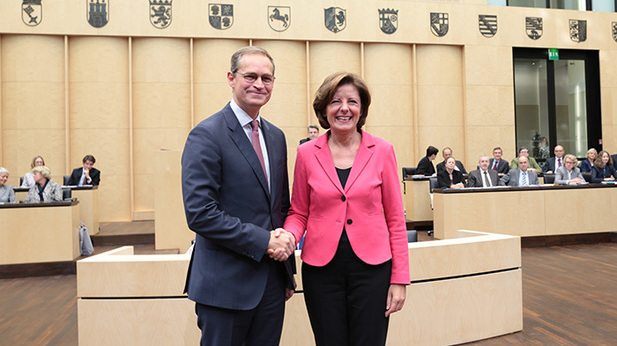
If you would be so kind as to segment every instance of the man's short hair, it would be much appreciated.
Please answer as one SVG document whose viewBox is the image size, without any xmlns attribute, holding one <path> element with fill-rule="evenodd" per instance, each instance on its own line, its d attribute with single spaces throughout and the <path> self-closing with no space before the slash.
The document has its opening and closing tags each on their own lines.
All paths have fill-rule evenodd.
<svg viewBox="0 0 617 346">
<path fill-rule="evenodd" d="M 495 150 L 499 150 L 503 152 L 502 148 L 498 146 L 499 147 L 495 147 L 493 150 L 493 153 Z"/>
<path fill-rule="evenodd" d="M 452 153 L 452 149 L 449 147 L 445 147 L 444 149 L 443 147 L 442 153 L 445 153 L 445 150 L 450 150 Z"/>
<path fill-rule="evenodd" d="M 307 130 L 310 130 L 311 128 L 316 129 L 319 133 L 319 127 L 316 125 L 312 124 L 310 125 L 309 125 Z"/>
<path fill-rule="evenodd" d="M 274 60 L 270 54 L 264 49 L 260 47 L 252 46 L 248 46 L 240 49 L 233 54 L 231 58 L 230 70 L 234 75 L 239 68 L 241 58 L 245 55 L 250 54 L 260 54 L 266 56 L 270 61 L 272 65 L 272 74 L 274 74 L 275 68 Z"/>
<path fill-rule="evenodd" d="M 521 151 L 526 150 L 529 152 L 529 149 L 528 148 L 523 146 L 524 147 L 520 147 L 518 152 L 520 156 Z"/>
<path fill-rule="evenodd" d="M 479 162 L 484 158 L 486 158 L 488 161 L 489 157 L 486 155 L 482 155 L 479 157 L 479 161 L 477 162 Z"/>
<path fill-rule="evenodd" d="M 90 161 L 94 164 L 96 161 L 96 160 L 93 155 L 87 155 L 82 159 L 82 163 L 85 163 L 86 161 Z"/>
</svg>

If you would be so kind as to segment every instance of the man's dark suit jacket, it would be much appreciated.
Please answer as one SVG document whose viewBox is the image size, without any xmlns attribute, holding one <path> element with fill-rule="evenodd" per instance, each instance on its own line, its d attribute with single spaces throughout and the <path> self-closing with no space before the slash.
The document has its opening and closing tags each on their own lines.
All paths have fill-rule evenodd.
<svg viewBox="0 0 617 346">
<path fill-rule="evenodd" d="M 457 168 L 458 166 L 459 171 L 463 174 L 467 174 L 467 172 L 464 167 L 462 163 L 462 162 L 459 161 L 457 159 L 455 164 Z M 437 174 L 438 173 L 442 171 L 446 171 L 445 164 L 445 160 L 436 165 L 437 170 Z"/>
<path fill-rule="evenodd" d="M 290 205 L 288 181 L 286 140 L 282 131 L 262 118 L 261 127 L 267 149 L 271 176 L 269 189 L 261 164 L 248 138 L 228 103 L 221 111 L 202 121 L 189 133 L 182 157 L 182 187 L 185 212 L 189 228 L 196 233 L 196 240 L 187 276 L 186 289 L 190 299 L 204 305 L 237 310 L 247 310 L 255 308 L 262 298 L 266 284 L 270 267 L 264 257 L 270 237 L 270 231 L 282 226 Z M 293 288 L 292 255 L 290 260 L 280 263 L 282 272 L 287 271 L 288 288 Z"/>
<path fill-rule="evenodd" d="M 497 171 L 497 173 L 501 173 L 506 174 L 508 173 L 510 169 L 510 165 L 509 164 L 506 160 L 502 159 L 500 159 L 496 168 L 495 171 Z M 491 170 L 492 168 L 495 160 L 496 159 L 492 158 L 488 161 L 490 162 L 489 167 Z"/>
<path fill-rule="evenodd" d="M 547 159 L 546 160 L 542 167 L 542 171 L 546 173 L 546 172 L 551 171 L 555 174 L 558 167 L 556 162 L 557 158 L 555 157 L 551 157 Z M 562 167 L 565 165 L 565 159 L 563 156 L 561 159 Z"/>
<path fill-rule="evenodd" d="M 483 174 L 481 170 L 474 170 L 469 173 L 468 180 L 466 186 L 469 187 L 483 187 Z M 488 168 L 488 175 L 491 182 L 491 186 L 498 186 L 499 180 L 497 171 Z"/>
<path fill-rule="evenodd" d="M 302 144 L 309 141 L 311 139 L 307 137 L 308 138 L 301 139 L 299 142 L 299 144 Z"/>
<path fill-rule="evenodd" d="M 83 167 L 79 168 L 77 168 L 73 170 L 70 176 L 68 181 L 68 185 L 78 185 L 80 181 L 83 171 Z M 99 185 L 100 181 L 100 172 L 99 170 L 95 168 L 91 168 L 89 174 L 92 180 L 89 184 L 86 180 L 83 185 Z"/>
<path fill-rule="evenodd" d="M 419 162 L 416 169 L 416 174 L 420 175 L 430 176 L 434 174 L 435 173 L 435 169 L 431 161 L 428 157 L 424 156 Z"/>
<path fill-rule="evenodd" d="M 611 156 L 613 163 L 612 163 L 614 166 L 617 165 L 617 154 L 613 154 L 615 155 L 611 155 Z"/>
</svg>

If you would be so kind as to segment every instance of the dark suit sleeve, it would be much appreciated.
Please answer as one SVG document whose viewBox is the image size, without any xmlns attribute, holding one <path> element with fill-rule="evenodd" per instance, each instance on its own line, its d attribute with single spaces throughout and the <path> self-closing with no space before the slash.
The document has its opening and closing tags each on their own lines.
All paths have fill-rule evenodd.
<svg viewBox="0 0 617 346">
<path fill-rule="evenodd" d="M 466 186 L 469 187 L 481 187 L 483 186 L 481 182 L 478 182 L 475 172 L 477 171 L 473 171 L 471 172 L 470 172 Z"/>
<path fill-rule="evenodd" d="M 451 186 L 451 182 L 449 178 L 449 176 L 446 171 L 442 171 L 437 173 L 437 177 L 438 185 L 439 188 L 448 188 Z"/>
<path fill-rule="evenodd" d="M 465 168 L 461 161 L 456 161 L 459 168 L 462 174 L 468 174 L 468 173 Z"/>
<path fill-rule="evenodd" d="M 436 165 L 436 169 L 437 173 L 439 173 L 443 171 L 445 171 L 445 161 L 444 161 L 440 162 L 440 163 Z"/>
<path fill-rule="evenodd" d="M 82 175 L 79 172 L 79 168 L 75 169 L 74 169 L 71 174 L 68 181 L 68 185 L 73 186 L 78 184 L 79 177 Z"/>
<path fill-rule="evenodd" d="M 98 186 L 100 183 L 100 170 L 93 168 L 90 171 L 91 182 L 89 184 Z"/>
<path fill-rule="evenodd" d="M 190 229 L 212 242 L 256 261 L 260 261 L 265 253 L 270 237 L 270 231 L 251 223 L 244 223 L 238 218 L 221 209 L 224 198 L 245 198 L 241 196 L 227 196 L 221 192 L 223 179 L 240 178 L 239 173 L 229 172 L 223 176 L 222 162 L 224 158 L 224 150 L 236 150 L 236 148 L 222 148 L 217 141 L 223 135 L 205 126 L 199 125 L 192 130 L 187 139 L 182 158 L 182 181 L 183 197 L 187 222 Z"/>
<path fill-rule="evenodd" d="M 499 162 L 504 162 L 502 172 L 498 172 L 500 173 L 508 174 L 506 173 L 508 173 L 510 169 L 510 165 L 507 161 L 503 160 Z"/>
</svg>

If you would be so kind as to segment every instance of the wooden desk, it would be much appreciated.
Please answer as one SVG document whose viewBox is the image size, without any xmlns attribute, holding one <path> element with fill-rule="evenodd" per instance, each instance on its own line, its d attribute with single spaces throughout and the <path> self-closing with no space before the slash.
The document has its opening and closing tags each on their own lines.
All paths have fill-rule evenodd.
<svg viewBox="0 0 617 346">
<path fill-rule="evenodd" d="M 430 184 L 429 177 L 419 176 L 415 176 L 413 177 L 407 177 L 404 181 L 405 186 L 403 199 L 405 205 L 406 219 L 416 222 L 421 221 L 433 221 L 433 212 L 431 208 L 430 191 Z"/>
<path fill-rule="evenodd" d="M 98 186 L 86 185 L 88 186 L 62 186 L 63 189 L 71 189 L 71 197 L 76 198 L 80 201 L 79 206 L 80 213 L 79 220 L 85 224 L 88 229 L 89 234 L 92 235 L 99 233 L 99 203 Z M 17 201 L 22 201 L 26 199 L 29 188 L 19 187 L 13 187 Z"/>
<path fill-rule="evenodd" d="M 84 223 L 87 228 L 90 235 L 98 234 L 99 230 L 99 197 L 98 186 L 86 185 L 88 186 L 63 186 L 63 188 L 71 188 L 71 197 L 76 198 L 80 201 L 80 221 Z"/>
<path fill-rule="evenodd" d="M 439 239 L 448 239 L 456 236 L 456 231 L 460 229 L 471 229 L 487 232 L 523 236 L 538 236 L 606 232 L 616 231 L 617 227 L 612 216 L 617 205 L 617 185 L 590 184 L 575 186 L 543 186 L 519 188 L 502 187 L 498 188 L 445 190 L 438 189 L 434 190 L 434 236 Z"/>
<path fill-rule="evenodd" d="M 48 262 L 72 261 L 80 255 L 79 242 L 79 209 L 78 200 L 46 203 L 30 203 L 4 204 L 0 205 L 0 251 L 0 265 Z"/>
<path fill-rule="evenodd" d="M 415 243 L 409 244 L 411 283 L 407 290 L 407 299 L 404 308 L 391 317 L 387 345 L 436 345 L 465 343 L 522 330 L 522 290 L 520 237 L 462 231 L 458 239 Z M 125 247 L 77 261 L 78 313 L 79 343 L 83 345 L 98 344 L 128 344 L 132 345 L 173 344 L 196 345 L 199 341 L 200 333 L 196 325 L 194 305 L 182 292 L 190 254 L 176 255 L 133 255 L 132 247 Z M 297 276 L 298 292 L 287 302 L 281 345 L 315 345 L 302 293 L 300 272 Z M 300 251 L 296 251 L 296 264 L 300 265 Z"/>
</svg>

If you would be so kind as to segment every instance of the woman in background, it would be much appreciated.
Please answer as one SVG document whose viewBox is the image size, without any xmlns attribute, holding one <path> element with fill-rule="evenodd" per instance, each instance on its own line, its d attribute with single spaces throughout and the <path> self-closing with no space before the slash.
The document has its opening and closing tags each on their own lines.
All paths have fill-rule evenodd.
<svg viewBox="0 0 617 346">
<path fill-rule="evenodd" d="M 8 179 L 9 175 L 9 171 L 3 167 L 0 167 L 0 203 L 15 203 L 16 201 L 15 195 L 13 190 L 11 186 L 5 184 Z"/>
<path fill-rule="evenodd" d="M 446 162 L 446 170 L 442 171 L 437 174 L 438 186 L 440 188 L 464 188 L 463 179 L 463 174 L 459 170 L 455 170 L 456 161 L 453 157 L 449 157 Z"/>
<path fill-rule="evenodd" d="M 25 173 L 21 187 L 25 187 L 30 188 L 35 185 L 35 182 L 33 177 L 33 173 L 32 171 Z M 45 164 L 44 159 L 40 156 L 35 156 L 32 161 L 31 165 L 31 169 L 37 166 L 45 166 Z"/>
<path fill-rule="evenodd" d="M 617 171 L 616 171 L 609 153 L 603 150 L 598 155 L 595 161 L 595 164 L 592 169 L 592 183 L 600 183 L 603 181 L 611 181 L 617 179 Z"/>
<path fill-rule="evenodd" d="M 51 180 L 51 171 L 45 166 L 35 166 L 32 170 L 35 185 L 31 187 L 24 202 L 29 203 L 49 202 L 58 201 L 62 201 L 63 197 L 61 186 Z"/>
<path fill-rule="evenodd" d="M 580 168 L 581 172 L 591 172 L 592 168 L 595 164 L 595 160 L 597 156 L 597 152 L 595 148 L 592 148 L 588 150 L 587 155 L 587 159 L 583 161 L 582 160 L 581 166 Z"/>
</svg>

